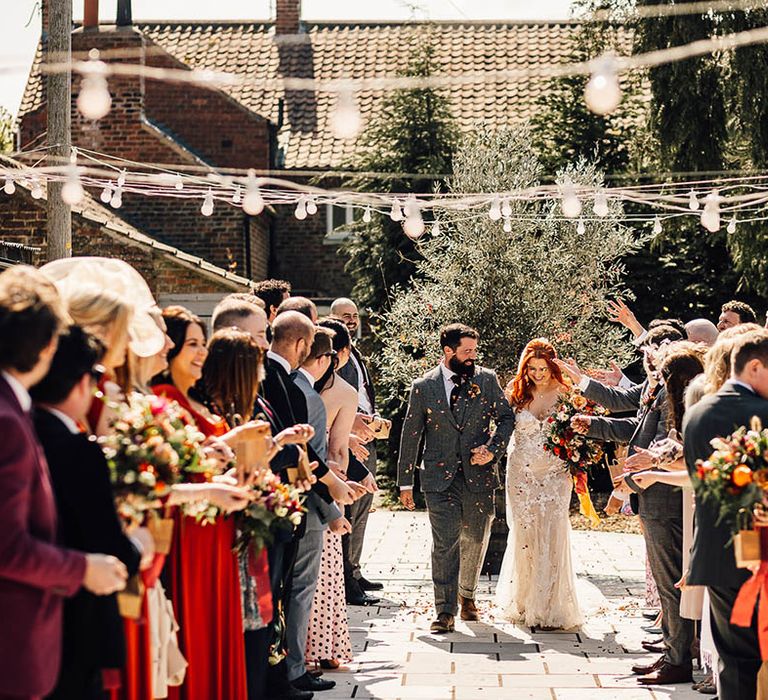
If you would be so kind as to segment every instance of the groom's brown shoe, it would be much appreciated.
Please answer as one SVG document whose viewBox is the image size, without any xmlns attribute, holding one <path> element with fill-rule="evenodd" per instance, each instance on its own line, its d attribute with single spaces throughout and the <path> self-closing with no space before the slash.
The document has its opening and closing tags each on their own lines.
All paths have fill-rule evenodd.
<svg viewBox="0 0 768 700">
<path fill-rule="evenodd" d="M 461 620 L 466 621 L 479 621 L 479 615 L 474 600 L 472 599 L 459 596 L 459 600 L 461 608 L 460 613 Z"/>
<path fill-rule="evenodd" d="M 455 627 L 454 622 L 454 616 L 448 613 L 443 612 L 438 614 L 437 619 L 430 625 L 430 632 L 438 634 L 453 632 Z"/>
</svg>

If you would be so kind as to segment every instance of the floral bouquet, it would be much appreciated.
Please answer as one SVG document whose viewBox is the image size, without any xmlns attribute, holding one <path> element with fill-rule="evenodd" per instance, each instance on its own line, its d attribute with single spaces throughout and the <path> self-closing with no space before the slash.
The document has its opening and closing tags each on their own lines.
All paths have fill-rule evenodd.
<svg viewBox="0 0 768 700">
<path fill-rule="evenodd" d="M 211 467 L 200 446 L 205 437 L 198 431 L 178 404 L 161 397 L 134 394 L 126 402 L 115 407 L 117 415 L 113 423 L 113 433 L 98 439 L 106 456 L 119 513 L 129 526 L 141 524 L 147 512 L 158 508 L 172 485 L 184 480 L 193 480 L 196 475 L 209 471 Z"/>
<path fill-rule="evenodd" d="M 548 428 L 544 448 L 562 460 L 573 478 L 576 492 L 579 499 L 581 512 L 594 525 L 599 524 L 599 518 L 592 504 L 587 487 L 587 479 L 590 468 L 602 460 L 604 453 L 601 443 L 576 432 L 571 425 L 572 418 L 577 415 L 602 416 L 607 414 L 606 409 L 583 396 L 577 389 L 573 388 L 561 400 L 555 411 L 548 419 Z"/>
<path fill-rule="evenodd" d="M 300 523 L 306 510 L 302 505 L 303 499 L 301 492 L 290 484 L 284 484 L 278 475 L 265 469 L 257 478 L 252 487 L 255 498 L 241 513 L 238 527 L 239 533 L 236 547 L 240 553 L 246 553 L 250 548 L 255 554 L 284 533 L 290 534 Z"/>
</svg>

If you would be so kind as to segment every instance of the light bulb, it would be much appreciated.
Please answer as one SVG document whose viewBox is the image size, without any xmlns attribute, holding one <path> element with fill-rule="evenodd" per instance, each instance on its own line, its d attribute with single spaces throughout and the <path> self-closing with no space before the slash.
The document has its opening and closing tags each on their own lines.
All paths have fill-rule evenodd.
<svg viewBox="0 0 768 700">
<path fill-rule="evenodd" d="M 562 198 L 561 205 L 562 212 L 565 217 L 571 219 L 577 218 L 581 214 L 582 208 L 581 202 L 572 189 L 564 191 Z"/>
<path fill-rule="evenodd" d="M 425 225 L 421 215 L 418 211 L 415 215 L 406 218 L 403 224 L 404 231 L 409 238 L 413 240 L 416 240 L 421 237 L 425 230 Z"/>
<path fill-rule="evenodd" d="M 307 218 L 307 214 L 306 201 L 303 195 L 298 199 L 296 209 L 295 207 L 294 215 L 297 220 L 304 220 Z"/>
<path fill-rule="evenodd" d="M 691 211 L 695 211 L 699 209 L 700 205 L 695 191 L 691 190 L 689 194 L 689 208 Z"/>
<path fill-rule="evenodd" d="M 662 225 L 659 217 L 657 215 L 654 219 L 653 226 L 653 234 L 658 235 L 662 233 Z"/>
<path fill-rule="evenodd" d="M 125 187 L 126 177 L 126 171 L 123 169 L 120 173 L 117 179 L 117 186 L 121 188 Z"/>
<path fill-rule="evenodd" d="M 717 232 L 720 228 L 720 219 L 719 196 L 718 191 L 714 190 L 705 197 L 705 205 L 701 217 L 701 225 L 711 233 Z"/>
<path fill-rule="evenodd" d="M 235 205 L 239 205 L 242 200 L 241 192 L 241 188 L 238 184 L 235 188 L 232 199 L 232 203 Z"/>
<path fill-rule="evenodd" d="M 209 188 L 204 198 L 203 203 L 201 207 L 201 211 L 202 215 L 208 217 L 212 215 L 214 210 L 214 203 L 213 199 L 212 190 Z"/>
<path fill-rule="evenodd" d="M 509 199 L 504 199 L 501 206 L 501 213 L 503 217 L 507 218 L 511 217 L 512 211 L 511 205 Z"/>
<path fill-rule="evenodd" d="M 583 236 L 586 230 L 584 222 L 582 219 L 579 219 L 576 229 L 577 234 L 581 236 L 582 234 Z"/>
<path fill-rule="evenodd" d="M 100 195 L 100 199 L 103 203 L 108 204 L 111 200 L 113 195 L 113 191 L 112 187 L 108 182 L 105 186 Z"/>
<path fill-rule="evenodd" d="M 391 220 L 395 222 L 399 222 L 403 219 L 403 215 L 400 204 L 398 199 L 395 198 L 392 203 L 390 213 L 389 215 Z"/>
<path fill-rule="evenodd" d="M 498 221 L 502 216 L 501 205 L 500 201 L 498 197 L 493 199 L 493 200 L 490 206 L 488 214 L 489 218 L 493 221 Z"/>
<path fill-rule="evenodd" d="M 80 90 L 77 100 L 77 107 L 84 118 L 91 120 L 98 120 L 106 116 L 110 111 L 112 103 L 112 99 L 106 78 L 100 74 L 89 74 L 84 76 L 81 83 Z"/>
<path fill-rule="evenodd" d="M 178 192 L 179 191 L 183 190 L 184 186 L 183 180 L 181 175 L 177 174 L 175 178 L 175 188 Z"/>
<path fill-rule="evenodd" d="M 68 177 L 62 187 L 61 196 L 63 202 L 71 206 L 80 203 L 84 196 L 84 190 L 79 178 L 76 174 L 74 177 Z"/>
<path fill-rule="evenodd" d="M 371 209 L 369 205 L 365 207 L 362 217 L 362 221 L 367 224 L 371 222 L 372 218 Z"/>
<path fill-rule="evenodd" d="M 263 211 L 265 204 L 259 189 L 254 170 L 249 170 L 245 194 L 243 201 L 243 209 L 246 214 L 253 216 L 257 216 Z"/>
<path fill-rule="evenodd" d="M 591 76 L 585 87 L 584 96 L 587 107 L 594 113 L 600 115 L 607 115 L 614 111 L 620 103 L 622 98 L 622 92 L 619 81 L 616 60 L 614 56 L 608 54 L 596 59 L 593 63 Z"/>
<path fill-rule="evenodd" d="M 440 235 L 440 230 L 439 221 L 435 220 L 431 228 L 431 236 L 436 237 Z"/>
<path fill-rule="evenodd" d="M 36 178 L 32 180 L 31 195 L 33 199 L 37 200 L 41 199 L 44 195 L 43 188 L 39 180 Z"/>
<path fill-rule="evenodd" d="M 306 210 L 308 215 L 313 215 L 317 213 L 318 208 L 316 202 L 314 198 L 310 196 L 307 201 L 306 206 Z"/>
<path fill-rule="evenodd" d="M 351 91 L 346 90 L 339 93 L 335 109 L 331 117 L 331 130 L 334 136 L 339 139 L 349 140 L 356 138 L 360 131 L 362 126 L 362 118 L 354 97 Z"/>
<path fill-rule="evenodd" d="M 733 234 L 736 232 L 737 224 L 737 220 L 735 216 L 730 220 L 728 224 L 727 229 L 726 229 L 729 234 Z"/>
<path fill-rule="evenodd" d="M 512 230 L 512 226 L 511 219 L 510 217 L 505 217 L 504 220 L 503 227 L 503 231 L 509 234 Z"/>
<path fill-rule="evenodd" d="M 7 173 L 5 180 L 3 189 L 6 195 L 12 195 L 15 193 L 16 189 L 15 183 L 11 175 Z"/>
<path fill-rule="evenodd" d="M 407 199 L 403 207 L 403 213 L 406 219 L 419 215 L 419 207 L 417 202 L 414 196 L 410 195 Z"/>
<path fill-rule="evenodd" d="M 113 195 L 110 201 L 110 207 L 117 209 L 122 206 L 122 188 L 118 187 L 115 190 Z"/>
<path fill-rule="evenodd" d="M 595 196 L 593 208 L 594 213 L 599 217 L 603 217 L 607 216 L 609 212 L 608 201 L 606 193 L 602 191 L 598 191 Z"/>
</svg>

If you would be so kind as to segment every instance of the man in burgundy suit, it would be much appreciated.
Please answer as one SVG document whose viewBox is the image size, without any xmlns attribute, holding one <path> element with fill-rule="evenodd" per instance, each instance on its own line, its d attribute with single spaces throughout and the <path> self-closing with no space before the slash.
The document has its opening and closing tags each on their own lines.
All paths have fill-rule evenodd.
<svg viewBox="0 0 768 700">
<path fill-rule="evenodd" d="M 55 505 L 45 459 L 36 437 L 30 416 L 31 400 L 27 390 L 45 376 L 56 349 L 58 333 L 68 317 L 54 286 L 34 268 L 17 266 L 0 274 L 0 599 L 2 630 L 0 636 L 0 700 L 37 698 L 51 691 L 56 681 L 61 657 L 62 598 L 76 593 L 82 586 L 97 594 L 107 594 L 124 588 L 126 567 L 114 557 L 100 554 L 84 554 L 56 546 L 57 528 Z"/>
</svg>

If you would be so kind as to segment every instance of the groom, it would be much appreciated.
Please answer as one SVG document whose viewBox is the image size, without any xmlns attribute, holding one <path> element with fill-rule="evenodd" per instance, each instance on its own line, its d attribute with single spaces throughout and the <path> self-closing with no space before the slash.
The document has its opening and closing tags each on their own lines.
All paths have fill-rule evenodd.
<svg viewBox="0 0 768 700">
<path fill-rule="evenodd" d="M 479 333 L 472 328 L 458 323 L 443 327 L 440 337 L 443 358 L 439 365 L 412 384 L 407 414 L 403 426 L 398 467 L 398 481 L 403 505 L 410 510 L 414 510 L 413 489 L 414 469 L 419 465 L 421 488 L 425 496 L 432 532 L 432 571 L 437 619 L 431 625 L 431 632 L 440 633 L 454 631 L 454 617 L 461 601 L 461 619 L 470 621 L 478 619 L 474 596 L 488 544 L 494 513 L 494 492 L 499 485 L 496 461 L 504 453 L 514 426 L 514 415 L 493 371 L 475 366 Z M 422 436 L 424 441 L 423 463 L 418 465 L 418 454 Z M 495 432 L 491 432 L 491 420 L 495 423 Z"/>
</svg>

